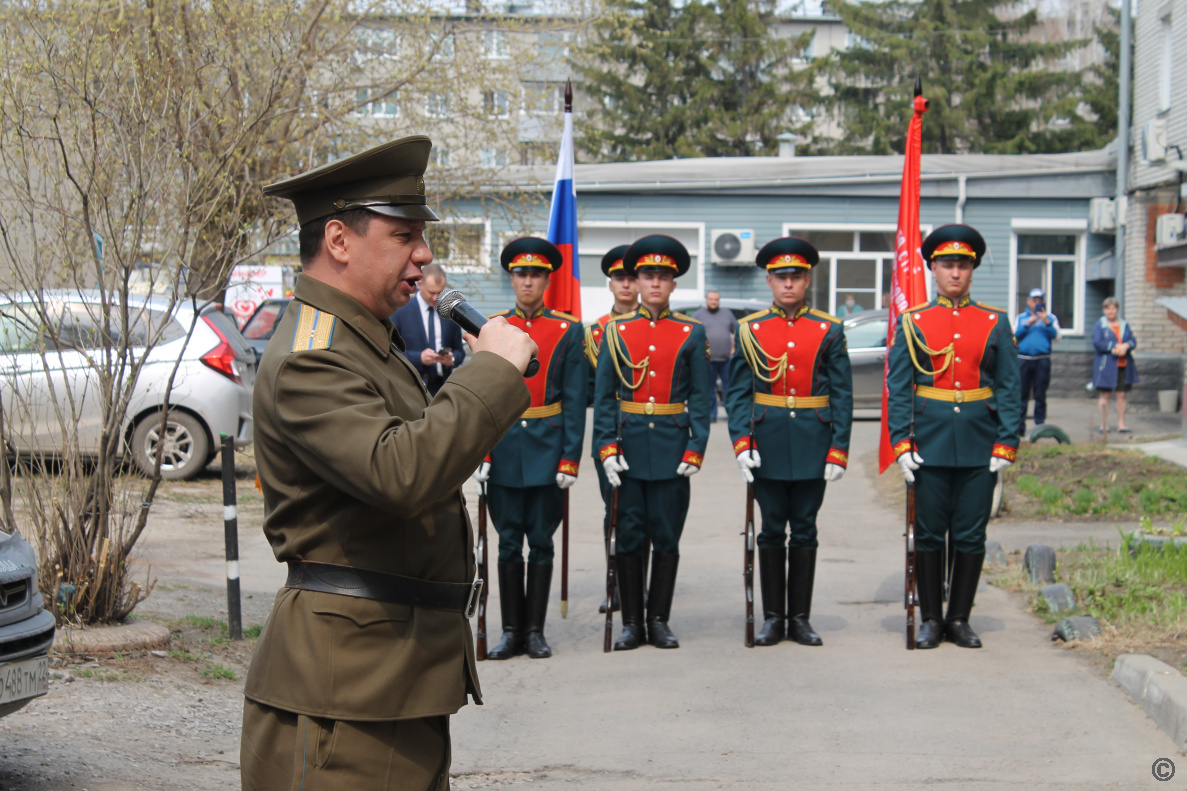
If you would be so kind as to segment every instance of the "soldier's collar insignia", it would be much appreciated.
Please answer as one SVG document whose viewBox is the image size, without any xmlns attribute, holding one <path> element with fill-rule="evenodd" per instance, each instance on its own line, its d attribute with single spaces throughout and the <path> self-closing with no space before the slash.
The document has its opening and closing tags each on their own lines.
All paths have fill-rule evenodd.
<svg viewBox="0 0 1187 791">
<path fill-rule="evenodd" d="M 944 307 L 951 308 L 956 307 L 958 308 L 965 307 L 973 303 L 968 295 L 963 296 L 955 303 L 949 298 L 943 295 L 937 295 L 936 299 L 936 303 Z"/>
<path fill-rule="evenodd" d="M 786 317 L 786 313 L 778 303 L 773 302 L 771 308 L 771 312 L 780 317 L 784 318 Z"/>
<path fill-rule="evenodd" d="M 665 306 L 659 313 L 658 316 L 654 316 L 646 306 L 640 304 L 640 305 L 637 311 L 640 316 L 653 321 L 660 320 L 671 315 L 671 311 L 669 307 Z"/>
<path fill-rule="evenodd" d="M 514 312 L 517 317 L 527 320 L 531 319 L 535 319 L 542 316 L 546 309 L 543 305 L 535 311 L 530 317 L 517 305 Z"/>
</svg>

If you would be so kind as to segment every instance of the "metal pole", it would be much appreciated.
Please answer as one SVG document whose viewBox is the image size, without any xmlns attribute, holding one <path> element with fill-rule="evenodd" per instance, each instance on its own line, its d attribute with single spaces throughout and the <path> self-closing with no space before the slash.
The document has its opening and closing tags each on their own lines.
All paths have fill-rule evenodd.
<svg viewBox="0 0 1187 791">
<path fill-rule="evenodd" d="M 1122 0 L 1119 39 L 1120 52 L 1118 118 L 1115 214 L 1116 219 L 1115 242 L 1115 295 L 1125 310 L 1125 274 L 1128 170 L 1130 145 L 1129 140 L 1131 121 L 1131 96 L 1132 48 L 1131 44 L 1132 30 L 1132 0 Z"/>
<path fill-rule="evenodd" d="M 231 640 L 242 640 L 242 625 L 239 570 L 239 555 L 237 531 L 237 503 L 235 483 L 234 438 L 224 434 L 222 438 L 222 469 L 227 587 L 229 634 Z"/>
</svg>

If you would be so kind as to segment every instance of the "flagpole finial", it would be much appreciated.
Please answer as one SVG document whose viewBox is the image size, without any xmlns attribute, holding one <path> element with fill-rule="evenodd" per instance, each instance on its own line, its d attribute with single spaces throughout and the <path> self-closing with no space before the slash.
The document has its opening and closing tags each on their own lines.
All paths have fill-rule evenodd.
<svg viewBox="0 0 1187 791">
<path fill-rule="evenodd" d="M 567 79 L 564 93 L 565 111 L 567 113 L 572 113 L 572 88 L 571 79 Z"/>
<path fill-rule="evenodd" d="M 915 81 L 914 90 L 914 96 L 918 97 L 922 95 L 923 91 L 922 86 L 921 76 L 917 76 Z"/>
</svg>

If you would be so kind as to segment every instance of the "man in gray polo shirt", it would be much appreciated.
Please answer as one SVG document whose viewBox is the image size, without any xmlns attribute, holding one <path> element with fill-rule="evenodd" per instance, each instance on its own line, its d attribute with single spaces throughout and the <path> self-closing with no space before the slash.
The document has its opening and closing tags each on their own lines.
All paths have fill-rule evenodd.
<svg viewBox="0 0 1187 791">
<path fill-rule="evenodd" d="M 704 324 L 707 335 L 710 352 L 711 394 L 710 420 L 715 422 L 717 418 L 717 383 L 720 379 L 723 394 L 728 391 L 729 361 L 733 353 L 737 320 L 729 309 L 720 309 L 720 292 L 710 290 L 706 295 L 706 307 L 699 308 L 692 317 Z"/>
</svg>

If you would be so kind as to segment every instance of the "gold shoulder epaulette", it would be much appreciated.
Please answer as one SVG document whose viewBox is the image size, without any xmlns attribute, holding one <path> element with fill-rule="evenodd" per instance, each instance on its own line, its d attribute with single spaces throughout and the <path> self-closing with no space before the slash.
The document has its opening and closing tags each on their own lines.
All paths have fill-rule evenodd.
<svg viewBox="0 0 1187 791">
<path fill-rule="evenodd" d="M 506 316 L 512 313 L 512 310 L 508 309 L 491 314 L 486 318 L 493 318 L 502 316 Z"/>
<path fill-rule="evenodd" d="M 808 312 L 811 314 L 819 318 L 825 319 L 833 323 L 842 323 L 841 319 L 833 315 L 821 310 L 813 308 Z"/>
<path fill-rule="evenodd" d="M 906 313 L 909 313 L 929 307 L 931 303 L 925 302 L 911 307 L 907 309 Z"/>
<path fill-rule="evenodd" d="M 301 304 L 294 334 L 291 350 L 293 352 L 309 350 L 325 350 L 330 348 L 337 317 L 330 313 L 319 310 L 307 304 Z"/>
<path fill-rule="evenodd" d="M 744 317 L 738 321 L 744 323 L 767 316 L 771 312 L 769 308 L 755 312 Z"/>
<path fill-rule="evenodd" d="M 612 322 L 629 320 L 635 318 L 638 314 L 637 309 L 624 314 L 613 316 L 608 320 L 607 325 Z"/>
<path fill-rule="evenodd" d="M 1004 314 L 1007 312 L 1004 309 L 979 302 L 973 303 L 978 307 L 986 310 Z"/>
<path fill-rule="evenodd" d="M 670 315 L 671 317 L 676 319 L 683 320 L 696 324 L 702 324 L 701 321 L 696 319 L 691 316 L 678 312 L 673 311 Z"/>
<path fill-rule="evenodd" d="M 569 314 L 559 311 L 549 310 L 553 317 L 564 321 L 568 321 L 574 323 L 578 323 L 580 320 Z"/>
</svg>

